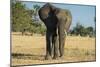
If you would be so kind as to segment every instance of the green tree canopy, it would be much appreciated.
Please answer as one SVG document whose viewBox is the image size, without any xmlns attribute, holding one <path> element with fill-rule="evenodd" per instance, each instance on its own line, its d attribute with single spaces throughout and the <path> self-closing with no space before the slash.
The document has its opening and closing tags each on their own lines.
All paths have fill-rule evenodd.
<svg viewBox="0 0 100 67">
<path fill-rule="evenodd" d="M 12 31 L 17 32 L 22 32 L 22 34 L 25 32 L 29 32 L 33 33 L 44 34 L 45 33 L 45 29 L 46 29 L 42 22 L 41 23 L 38 19 L 38 21 L 36 20 L 37 18 L 36 19 L 37 15 L 37 11 L 39 10 L 40 6 L 36 5 L 33 6 L 33 9 L 30 9 L 26 8 L 26 6 L 20 2 L 13 1 L 15 2 L 13 2 L 11 8 L 12 6 L 12 19 L 11 17 L 12 21 L 11 24 L 12 22 Z M 32 18 L 35 17 L 34 19 Z"/>
<path fill-rule="evenodd" d="M 24 29 L 28 29 L 30 25 L 30 24 L 32 21 L 30 14 L 29 16 L 29 11 L 25 9 L 25 5 L 24 5 L 19 2 L 15 2 L 17 3 L 13 3 L 12 8 L 12 30 L 15 31 L 23 31 Z"/>
</svg>

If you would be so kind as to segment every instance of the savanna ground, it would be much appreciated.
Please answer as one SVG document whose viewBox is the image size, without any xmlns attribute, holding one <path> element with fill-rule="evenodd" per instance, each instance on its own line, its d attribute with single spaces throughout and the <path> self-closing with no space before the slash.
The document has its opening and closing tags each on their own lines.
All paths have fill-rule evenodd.
<svg viewBox="0 0 100 67">
<path fill-rule="evenodd" d="M 46 51 L 45 46 L 46 48 L 45 40 L 45 36 L 37 35 L 36 34 L 32 36 L 25 36 L 19 35 L 16 33 L 12 33 L 11 35 L 12 39 L 11 37 L 12 48 L 10 49 L 12 49 L 11 53 L 12 57 L 11 58 L 12 66 L 19 65 L 29 65 L 30 63 L 30 65 L 34 64 L 32 65 L 37 64 L 44 64 L 53 63 L 70 62 L 74 62 L 89 61 L 94 61 L 96 60 L 95 51 L 96 50 L 95 47 L 95 38 L 84 37 L 76 36 L 66 36 L 66 40 L 65 47 L 64 52 L 65 50 L 64 56 L 63 58 L 55 60 L 44 60 L 44 58 Z"/>
</svg>

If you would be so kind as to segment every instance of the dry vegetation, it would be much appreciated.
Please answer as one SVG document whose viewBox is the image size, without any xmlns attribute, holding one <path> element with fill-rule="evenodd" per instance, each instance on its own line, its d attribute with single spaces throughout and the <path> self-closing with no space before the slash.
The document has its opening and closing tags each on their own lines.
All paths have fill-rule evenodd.
<svg viewBox="0 0 100 67">
<path fill-rule="evenodd" d="M 38 35 L 28 36 L 15 35 L 13 32 L 12 37 L 12 65 L 25 65 L 34 64 L 32 65 L 37 64 L 41 64 L 54 63 L 69 62 L 73 62 L 88 61 L 95 61 L 95 38 L 84 37 L 74 36 L 67 36 L 66 38 L 65 49 L 65 53 L 63 58 L 56 60 L 44 60 L 45 52 L 46 54 L 45 49 L 45 36 Z"/>
</svg>

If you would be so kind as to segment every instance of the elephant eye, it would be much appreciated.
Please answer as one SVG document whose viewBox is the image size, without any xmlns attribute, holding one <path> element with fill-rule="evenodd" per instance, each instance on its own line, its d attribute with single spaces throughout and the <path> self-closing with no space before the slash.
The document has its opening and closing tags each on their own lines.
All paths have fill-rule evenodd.
<svg viewBox="0 0 100 67">
<path fill-rule="evenodd" d="M 48 15 L 48 17 L 53 17 L 54 15 L 51 11 Z"/>
<path fill-rule="evenodd" d="M 50 15 L 49 13 L 47 17 L 50 17 Z"/>
</svg>

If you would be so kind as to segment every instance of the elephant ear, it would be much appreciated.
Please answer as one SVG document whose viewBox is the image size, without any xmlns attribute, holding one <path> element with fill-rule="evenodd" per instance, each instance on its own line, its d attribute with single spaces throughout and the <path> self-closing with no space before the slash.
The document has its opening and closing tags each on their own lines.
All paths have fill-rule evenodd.
<svg viewBox="0 0 100 67">
<path fill-rule="evenodd" d="M 39 16 L 42 21 L 48 18 L 48 14 L 50 11 L 50 9 L 44 6 L 41 8 L 40 9 L 38 12 Z"/>
<path fill-rule="evenodd" d="M 54 9 L 55 16 L 56 15 L 59 13 L 60 9 L 58 8 Z"/>
</svg>

